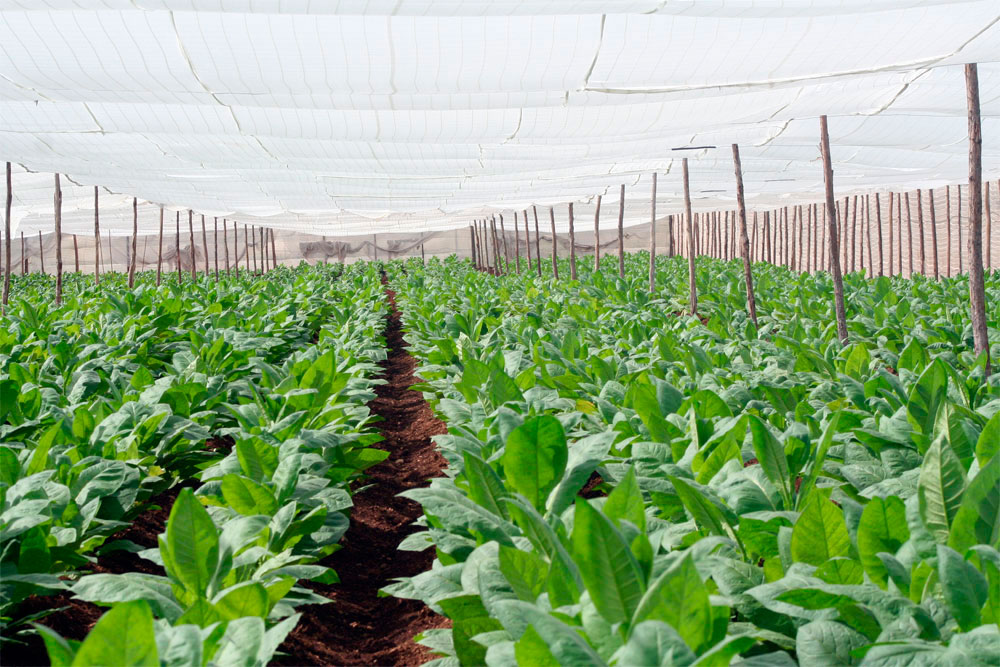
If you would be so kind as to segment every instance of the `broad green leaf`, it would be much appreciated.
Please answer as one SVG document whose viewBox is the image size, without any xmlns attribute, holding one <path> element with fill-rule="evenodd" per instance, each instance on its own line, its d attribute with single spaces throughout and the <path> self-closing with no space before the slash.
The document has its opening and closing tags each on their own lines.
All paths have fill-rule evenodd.
<svg viewBox="0 0 1000 667">
<path fill-rule="evenodd" d="M 533 627 L 529 626 L 523 635 L 514 645 L 514 652 L 518 665 L 531 665 L 541 667 L 560 667 L 559 661 L 555 658 L 545 642 Z"/>
<path fill-rule="evenodd" d="M 853 665 L 859 662 L 852 657 L 852 651 L 870 643 L 867 637 L 843 624 L 828 620 L 816 620 L 799 627 L 796 637 L 796 652 L 800 667 L 826 667 L 830 665 Z"/>
<path fill-rule="evenodd" d="M 613 663 L 622 666 L 665 667 L 694 664 L 696 656 L 675 629 L 662 621 L 648 620 L 636 625 L 625 645 L 618 650 L 613 657 Z"/>
<path fill-rule="evenodd" d="M 585 499 L 577 498 L 572 538 L 573 542 L 574 560 L 579 568 L 584 584 L 600 614 L 611 624 L 630 620 L 643 593 L 644 583 L 640 568 L 628 545 L 609 519 L 596 510 Z"/>
<path fill-rule="evenodd" d="M 277 501 L 271 491 L 262 485 L 248 478 L 234 473 L 230 473 L 224 476 L 221 483 L 221 491 L 226 503 L 239 513 L 245 515 L 259 515 L 272 516 L 278 509 Z"/>
<path fill-rule="evenodd" d="M 244 582 L 221 592 L 218 599 L 214 602 L 214 606 L 225 621 L 248 616 L 266 617 L 270 607 L 267 589 L 261 584 L 257 582 Z"/>
<path fill-rule="evenodd" d="M 977 441 L 975 454 L 980 466 L 984 466 L 990 459 L 995 458 L 1000 448 L 1000 411 L 998 411 L 989 420 L 981 432 Z"/>
<path fill-rule="evenodd" d="M 622 519 L 630 521 L 644 533 L 646 528 L 645 504 L 637 482 L 634 467 L 630 467 L 627 473 L 608 496 L 602 508 L 605 515 L 617 524 Z"/>
<path fill-rule="evenodd" d="M 793 526 L 791 542 L 791 554 L 794 561 L 807 563 L 818 566 L 832 558 L 849 555 L 850 540 L 842 510 L 829 500 L 827 493 L 820 489 L 815 489 L 805 503 L 802 512 Z"/>
<path fill-rule="evenodd" d="M 785 504 L 785 509 L 791 509 L 791 491 L 790 472 L 784 449 L 767 424 L 755 415 L 748 415 L 750 429 L 754 451 L 761 467 L 770 481 L 777 487 Z"/>
<path fill-rule="evenodd" d="M 499 567 L 504 576 L 520 599 L 533 604 L 544 589 L 548 573 L 548 565 L 540 556 L 532 551 L 524 551 L 511 547 L 500 545 L 499 550 Z"/>
<path fill-rule="evenodd" d="M 148 604 L 143 601 L 121 603 L 114 607 L 99 620 L 79 648 L 72 662 L 73 667 L 159 667 L 159 660 L 154 631 L 152 614 Z"/>
<path fill-rule="evenodd" d="M 469 497 L 479 505 L 506 519 L 510 516 L 502 500 L 509 495 L 503 484 L 503 482 L 492 468 L 479 457 L 469 452 L 463 452 L 464 466 L 464 475 L 468 483 Z"/>
<path fill-rule="evenodd" d="M 948 541 L 949 546 L 962 553 L 975 544 L 996 545 L 1000 540 L 1000 456 L 994 456 L 978 473 L 967 486 L 961 498 L 961 503 L 953 521 Z"/>
<path fill-rule="evenodd" d="M 883 552 L 894 555 L 909 538 L 909 530 L 907 526 L 904 502 L 895 496 L 890 496 L 884 499 L 880 497 L 873 497 L 863 510 L 857 532 L 858 551 L 864 571 L 884 589 L 887 584 L 887 569 L 877 554 Z"/>
<path fill-rule="evenodd" d="M 957 515 L 966 483 L 965 471 L 952 449 L 939 437 L 934 440 L 926 453 L 920 469 L 918 484 L 918 496 L 920 515 L 924 525 L 939 544 L 947 543 L 951 525 Z"/>
<path fill-rule="evenodd" d="M 636 610 L 632 623 L 636 627 L 644 621 L 651 620 L 661 621 L 671 626 L 694 652 L 698 652 L 709 640 L 712 634 L 712 610 L 710 605 L 708 589 L 698 573 L 691 556 L 686 554 L 654 581 L 646 592 Z"/>
<path fill-rule="evenodd" d="M 911 387 L 907 404 L 907 415 L 910 422 L 916 430 L 929 438 L 933 434 L 938 412 L 942 404 L 947 398 L 947 391 L 948 375 L 941 359 L 935 359 L 923 372 L 916 383 Z"/>
<path fill-rule="evenodd" d="M 542 512 L 549 494 L 559 483 L 565 470 L 568 457 L 568 450 L 562 426 L 556 418 L 549 416 L 541 416 L 530 419 L 512 431 L 508 437 L 503 456 L 503 466 L 508 481 L 515 491 L 529 499 L 534 507 Z"/>
<path fill-rule="evenodd" d="M 938 573 L 945 602 L 962 630 L 969 631 L 980 625 L 981 610 L 988 597 L 987 580 L 972 564 L 964 560 L 960 554 L 947 546 L 938 545 Z"/>
<path fill-rule="evenodd" d="M 218 561 L 219 549 L 219 539 L 217 529 L 208 513 L 195 497 L 190 488 L 184 488 L 175 501 L 168 519 L 165 541 L 161 538 L 161 551 L 169 574 L 178 581 L 191 593 L 204 597 L 212 578 Z"/>
</svg>

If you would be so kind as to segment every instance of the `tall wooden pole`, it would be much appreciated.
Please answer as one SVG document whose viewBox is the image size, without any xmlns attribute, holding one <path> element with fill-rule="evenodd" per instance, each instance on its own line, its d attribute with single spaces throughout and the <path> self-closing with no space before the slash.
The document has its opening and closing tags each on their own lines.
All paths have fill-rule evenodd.
<svg viewBox="0 0 1000 667">
<path fill-rule="evenodd" d="M 650 229 L 649 250 L 648 285 L 650 293 L 655 293 L 655 268 L 656 246 L 656 208 L 657 174 L 654 170 L 652 174 L 651 197 L 651 208 Z"/>
<path fill-rule="evenodd" d="M 903 193 L 898 193 L 896 199 L 897 235 L 898 239 L 897 248 L 897 261 L 900 275 L 902 276 L 904 272 L 903 263 L 903 237 L 902 224 L 903 218 L 902 209 Z"/>
<path fill-rule="evenodd" d="M 74 269 L 77 274 L 80 272 L 79 263 L 79 254 L 77 234 L 72 234 L 74 251 Z"/>
<path fill-rule="evenodd" d="M 373 234 L 372 246 L 373 246 L 374 261 L 378 261 L 377 246 L 377 235 Z"/>
<path fill-rule="evenodd" d="M 990 270 L 992 265 L 991 256 L 991 246 L 992 248 L 991 238 L 992 234 L 991 230 L 990 189 L 988 181 L 984 186 L 985 194 L 984 200 L 985 224 L 985 266 L 986 270 Z"/>
<path fill-rule="evenodd" d="M 620 278 L 624 279 L 625 275 L 624 254 L 624 241 L 623 224 L 625 205 L 625 184 L 620 184 L 620 200 L 618 220 L 618 252 L 619 274 Z"/>
<path fill-rule="evenodd" d="M 939 260 L 938 243 L 936 225 L 936 216 L 934 200 L 934 190 L 932 188 L 928 190 L 931 237 L 931 244 L 933 249 L 934 275 L 935 280 L 939 280 L 940 276 L 939 267 Z"/>
<path fill-rule="evenodd" d="M 224 265 L 227 276 L 231 274 L 231 269 L 229 259 L 228 230 L 227 220 L 224 217 L 222 226 L 223 236 Z"/>
<path fill-rule="evenodd" d="M 510 273 L 509 253 L 507 241 L 507 238 L 504 227 L 504 219 L 502 214 L 499 214 L 500 228 L 500 234 L 502 241 L 503 256 L 505 265 L 505 273 Z"/>
<path fill-rule="evenodd" d="M 964 274 L 963 252 L 962 233 L 962 203 L 961 186 L 960 184 L 956 186 L 957 201 L 956 212 L 957 247 L 958 265 L 958 275 Z"/>
<path fill-rule="evenodd" d="M 857 268 L 857 226 L 858 198 L 856 194 L 853 199 L 853 206 L 851 222 L 850 260 L 850 268 L 851 272 L 855 272 Z M 845 207 L 846 205 L 846 198 L 845 200 Z"/>
<path fill-rule="evenodd" d="M 540 242 L 539 221 L 537 211 L 537 206 L 533 205 L 533 212 L 535 231 L 535 246 L 536 252 L 537 274 L 540 279 L 542 276 L 541 258 L 540 249 Z"/>
<path fill-rule="evenodd" d="M 876 220 L 877 242 L 879 257 L 879 261 L 878 274 L 880 277 L 884 275 L 884 263 L 882 223 L 881 218 L 880 193 L 876 192 L 875 202 Z"/>
<path fill-rule="evenodd" d="M 268 254 L 265 233 L 265 229 L 262 225 L 260 228 L 260 239 L 262 272 L 268 272 Z"/>
<path fill-rule="evenodd" d="M 164 206 L 160 206 L 159 226 L 158 249 L 157 265 L 156 284 L 158 287 L 161 282 L 162 256 L 163 242 Z"/>
<path fill-rule="evenodd" d="M 868 257 L 868 272 L 865 276 L 870 276 L 874 274 L 874 267 L 872 251 L 871 228 L 871 218 L 870 195 L 866 194 L 865 197 L 865 204 L 866 242 Z M 863 263 L 862 267 L 863 271 L 865 267 Z"/>
<path fill-rule="evenodd" d="M 685 204 L 685 213 L 687 224 L 689 255 L 688 261 L 689 269 L 689 289 L 690 313 L 693 315 L 697 313 L 697 289 L 696 284 L 695 261 L 696 248 L 695 244 L 694 223 L 691 204 L 689 180 L 688 158 L 683 158 L 682 165 L 683 184 Z"/>
<path fill-rule="evenodd" d="M 234 219 L 233 225 L 234 235 L 233 251 L 234 255 L 233 262 L 234 276 L 237 280 L 239 277 L 239 270 L 238 247 L 238 228 L 237 223 Z"/>
<path fill-rule="evenodd" d="M 573 204 L 571 201 L 568 205 L 569 236 L 570 252 L 570 278 L 575 281 L 577 277 L 576 264 L 576 249 L 574 223 L 574 213 Z"/>
<path fill-rule="evenodd" d="M 276 268 L 277 264 L 276 250 L 275 233 L 274 229 L 272 227 L 269 231 L 270 235 L 271 249 L 272 269 Z"/>
<path fill-rule="evenodd" d="M 252 275 L 251 271 L 250 258 L 250 251 L 249 236 L 248 225 L 244 223 L 244 235 L 245 257 L 245 268 L 248 275 Z"/>
<path fill-rule="evenodd" d="M 974 348 L 977 355 L 986 355 L 985 366 L 985 377 L 989 377 L 991 373 L 985 306 L 985 291 L 983 267 L 982 216 L 982 137 L 978 75 L 978 68 L 976 64 L 966 64 L 965 69 L 967 89 L 968 112 L 969 160 L 969 279 L 971 316 L 974 340 Z"/>
<path fill-rule="evenodd" d="M 914 271 L 913 250 L 914 252 L 913 233 L 913 229 L 910 202 L 910 192 L 905 193 L 906 215 L 908 246 L 908 259 L 909 277 L 912 278 Z"/>
<path fill-rule="evenodd" d="M 40 269 L 41 273 L 45 274 L 43 244 L 41 230 L 38 230 L 39 251 L 40 259 Z"/>
<path fill-rule="evenodd" d="M 131 254 L 128 273 L 128 283 L 129 289 L 134 288 L 134 281 L 137 258 L 137 198 L 133 197 L 133 231 L 131 245 Z"/>
<path fill-rule="evenodd" d="M 62 250 L 62 196 L 60 180 L 60 176 L 57 172 L 54 176 L 54 214 L 56 269 L 56 287 L 55 302 L 59 306 L 62 302 L 63 283 L 62 276 L 63 267 Z"/>
<path fill-rule="evenodd" d="M 736 183 L 737 205 L 737 213 L 739 225 L 740 247 L 743 263 L 748 306 L 750 316 L 756 327 L 758 323 L 752 274 L 749 253 L 749 239 L 747 231 L 744 188 L 739 150 L 738 145 L 734 143 L 732 147 Z"/>
<path fill-rule="evenodd" d="M 946 274 L 949 278 L 952 274 L 952 236 L 951 207 L 950 186 L 946 186 L 945 190 L 946 198 Z"/>
<path fill-rule="evenodd" d="M 515 251 L 515 267 L 516 273 L 520 274 L 520 241 L 518 221 L 518 212 L 514 211 L 514 229 Z"/>
<path fill-rule="evenodd" d="M 921 189 L 917 189 L 917 212 L 918 224 L 919 246 L 920 273 L 925 276 L 927 275 L 926 267 L 925 234 L 923 218 L 923 194 Z"/>
<path fill-rule="evenodd" d="M 492 215 L 490 222 L 490 231 L 492 238 L 494 251 L 495 267 L 494 267 L 497 274 L 502 273 L 502 267 L 500 254 L 501 246 L 497 230 L 496 220 L 496 216 Z"/>
<path fill-rule="evenodd" d="M 889 192 L 888 219 L 888 237 L 889 261 L 888 272 L 889 276 L 895 275 L 894 256 L 895 243 L 894 236 L 893 218 L 894 210 L 894 193 Z M 901 268 L 899 273 L 902 273 Z"/>
<path fill-rule="evenodd" d="M 600 261 L 600 248 L 599 225 L 601 203 L 602 199 L 602 194 L 597 196 L 594 220 L 594 272 L 597 273 L 599 269 Z"/>
<path fill-rule="evenodd" d="M 478 261 L 476 249 L 475 233 L 471 224 L 468 228 L 470 233 L 470 253 L 472 262 L 474 267 L 478 268 Z"/>
<path fill-rule="evenodd" d="M 805 270 L 808 274 L 813 271 L 812 259 L 813 251 L 813 228 L 814 224 L 813 215 L 813 207 L 807 204 L 805 210 L 807 219 L 805 226 L 806 239 L 805 250 Z"/>
<path fill-rule="evenodd" d="M 248 250 L 248 254 L 252 254 L 253 275 L 258 275 L 257 254 L 256 250 L 257 246 L 256 235 L 256 229 L 250 226 L 247 230 L 249 235 L 248 240 L 249 247 Z M 249 232 L 249 229 L 254 229 L 254 232 Z"/>
<path fill-rule="evenodd" d="M 10 162 L 6 162 L 6 196 L 4 226 L 5 246 L 4 283 L 2 297 L 2 304 L 5 308 L 8 303 L 10 290 L 12 253 L 11 248 L 11 221 L 12 199 L 12 166 Z"/>
<path fill-rule="evenodd" d="M 25 239 L 23 229 L 20 234 L 21 242 L 21 275 L 23 276 L 27 273 L 28 261 L 26 253 Z"/>
<path fill-rule="evenodd" d="M 824 168 L 824 176 L 828 214 L 829 242 L 834 286 L 836 318 L 837 322 L 838 335 L 842 343 L 846 345 L 848 340 L 842 276 L 840 265 L 836 207 L 834 197 L 832 161 L 830 151 L 827 118 L 824 114 L 820 118 L 822 156 Z"/>
<path fill-rule="evenodd" d="M 557 264 L 558 257 L 556 239 L 556 229 L 554 215 L 554 208 L 550 206 L 550 215 L 552 239 L 552 264 L 553 278 L 558 279 L 558 262 Z"/>
</svg>

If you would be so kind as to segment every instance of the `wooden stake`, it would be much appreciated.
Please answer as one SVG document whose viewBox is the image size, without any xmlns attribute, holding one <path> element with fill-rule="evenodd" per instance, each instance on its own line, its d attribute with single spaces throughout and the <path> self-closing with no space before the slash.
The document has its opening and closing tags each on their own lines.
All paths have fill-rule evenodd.
<svg viewBox="0 0 1000 667">
<path fill-rule="evenodd" d="M 233 249 L 234 255 L 233 264 L 234 272 L 234 276 L 237 280 L 239 277 L 238 244 L 238 228 L 237 223 L 234 219 L 233 225 L 234 235 L 234 244 Z"/>
<path fill-rule="evenodd" d="M 509 253 L 507 239 L 504 227 L 504 222 L 503 215 L 499 213 L 500 230 L 505 268 L 504 273 L 510 273 L 509 258 Z"/>
<path fill-rule="evenodd" d="M 807 204 L 805 210 L 807 219 L 805 226 L 806 239 L 805 250 L 805 270 L 808 274 L 813 271 L 813 228 L 814 224 L 813 215 L 813 207 Z"/>
<path fill-rule="evenodd" d="M 925 276 L 927 275 L 926 268 L 925 235 L 923 216 L 923 202 L 922 189 L 917 189 L 917 209 L 918 223 L 919 245 L 920 273 Z"/>
<path fill-rule="evenodd" d="M 131 248 L 131 255 L 129 264 L 128 279 L 129 290 L 134 288 L 134 280 L 137 261 L 137 236 L 138 232 L 137 225 L 137 198 L 133 197 L 133 230 Z"/>
<path fill-rule="evenodd" d="M 528 214 L 526 209 L 522 210 L 525 227 L 525 241 L 527 265 L 527 272 L 530 273 L 533 269 L 531 254 L 530 232 Z"/>
<path fill-rule="evenodd" d="M 983 267 L 982 214 L 982 141 L 978 73 L 977 64 L 965 64 L 968 106 L 969 166 L 969 278 L 971 315 L 975 354 L 985 356 L 985 378 L 991 375 L 990 355 L 985 306 L 985 291 Z"/>
<path fill-rule="evenodd" d="M 204 274 L 207 278 L 209 274 L 209 258 L 207 246 L 207 238 L 205 220 L 204 214 L 201 214 L 201 227 L 203 244 L 204 262 Z"/>
<path fill-rule="evenodd" d="M 20 236 L 21 236 L 21 256 L 22 260 L 21 265 L 21 276 L 25 275 L 27 272 L 28 261 L 25 248 L 25 242 L 24 233 L 22 229 Z"/>
<path fill-rule="evenodd" d="M 372 243 L 374 256 L 374 261 L 378 261 L 377 248 L 377 235 L 373 234 L 373 239 Z"/>
<path fill-rule="evenodd" d="M 850 260 L 851 272 L 855 272 L 857 268 L 857 226 L 858 198 L 856 194 L 853 199 L 853 206 L 851 222 Z M 846 198 L 845 200 L 845 207 L 846 205 Z"/>
<path fill-rule="evenodd" d="M 898 193 L 896 199 L 897 235 L 898 239 L 897 248 L 897 259 L 900 277 L 902 276 L 904 271 L 903 266 L 902 251 L 903 247 L 902 216 L 902 207 L 903 193 Z"/>
<path fill-rule="evenodd" d="M 475 233 L 471 224 L 468 228 L 470 233 L 470 248 L 471 260 L 474 266 L 474 267 L 478 268 L 478 262 L 476 246 Z"/>
<path fill-rule="evenodd" d="M 956 185 L 957 200 L 956 215 L 957 244 L 958 264 L 958 275 L 964 274 L 963 254 L 962 231 L 962 206 L 961 185 Z"/>
<path fill-rule="evenodd" d="M 248 253 L 252 254 L 253 270 L 253 275 L 258 275 L 257 253 L 256 227 L 249 227 L 255 230 L 254 232 L 249 232 L 249 246 Z"/>
<path fill-rule="evenodd" d="M 40 269 L 42 274 L 45 274 L 44 259 L 43 244 L 41 231 L 38 229 L 39 252 L 40 256 Z"/>
<path fill-rule="evenodd" d="M 12 243 L 11 238 L 12 183 L 12 166 L 10 162 L 6 162 L 6 197 L 4 227 L 5 247 L 4 282 L 2 296 L 2 304 L 5 308 L 8 303 L 10 290 L 12 253 L 11 248 Z"/>
<path fill-rule="evenodd" d="M 757 211 L 753 211 L 751 247 L 751 261 L 757 261 L 759 256 L 758 251 L 757 239 L 758 235 L 757 232 L 758 226 Z"/>
<path fill-rule="evenodd" d="M 832 267 L 838 335 L 842 343 L 846 345 L 848 340 L 842 276 L 840 266 L 836 208 L 834 197 L 832 161 L 830 151 L 827 118 L 824 114 L 820 117 L 821 139 L 821 147 L 824 169 L 827 208 L 830 212 L 829 219 L 829 243 Z"/>
<path fill-rule="evenodd" d="M 554 211 L 553 207 L 550 207 L 550 215 L 552 238 L 552 260 L 553 278 L 558 279 L 558 265 L 557 260 L 558 258 L 556 240 L 556 230 L 554 216 Z"/>
<path fill-rule="evenodd" d="M 905 193 L 907 231 L 908 245 L 908 259 L 909 277 L 912 278 L 914 272 L 913 249 L 914 251 L 913 236 L 913 230 L 910 205 L 910 193 Z"/>
<path fill-rule="evenodd" d="M 877 243 L 879 254 L 879 261 L 878 274 L 881 278 L 884 274 L 883 251 L 883 240 L 881 214 L 880 199 L 880 193 L 876 192 L 875 202 L 876 220 Z"/>
<path fill-rule="evenodd" d="M 262 225 L 260 228 L 260 245 L 262 273 L 266 273 L 268 270 L 268 256 L 265 233 L 265 229 Z"/>
<path fill-rule="evenodd" d="M 985 195 L 984 199 L 985 223 L 985 266 L 986 270 L 990 270 L 992 265 L 991 256 L 991 238 L 992 234 L 991 229 L 990 190 L 988 181 L 984 185 Z"/>
<path fill-rule="evenodd" d="M 73 234 L 74 260 L 75 273 L 79 274 L 80 270 L 79 265 L 79 254 L 77 234 Z"/>
<path fill-rule="evenodd" d="M 248 225 L 244 223 L 244 235 L 245 257 L 245 268 L 248 275 L 254 275 L 251 273 L 250 256 L 250 249 L 249 236 Z"/>
<path fill-rule="evenodd" d="M 272 269 L 276 268 L 277 264 L 276 250 L 275 233 L 274 228 L 269 229 L 271 245 L 272 261 Z"/>
<path fill-rule="evenodd" d="M 229 259 L 228 230 L 227 220 L 224 217 L 222 227 L 223 235 L 224 265 L 227 276 L 229 276 L 231 271 Z"/>
<path fill-rule="evenodd" d="M 697 292 L 695 266 L 695 256 L 696 250 L 695 246 L 694 223 L 691 205 L 689 182 L 688 158 L 683 158 L 682 164 L 683 168 L 682 171 L 685 206 L 685 214 L 688 228 L 689 248 L 689 290 L 690 312 L 693 315 L 697 313 Z"/>
<path fill-rule="evenodd" d="M 60 181 L 60 176 L 57 172 L 54 176 L 54 220 L 56 253 L 56 285 L 55 302 L 59 306 L 62 302 L 63 283 L 62 276 L 63 269 L 62 248 L 62 195 Z"/>
<path fill-rule="evenodd" d="M 938 243 L 936 225 L 936 214 L 934 200 L 934 190 L 932 188 L 928 190 L 931 237 L 931 244 L 933 249 L 934 271 L 934 277 L 936 281 L 940 279 L 939 264 L 939 258 Z"/>
<path fill-rule="evenodd" d="M 740 247 L 743 264 L 749 314 L 756 328 L 758 324 L 755 301 L 755 297 L 749 253 L 749 240 L 747 232 L 745 199 L 740 156 L 738 145 L 734 143 L 732 147 L 736 183 L 737 205 L 737 213 L 739 225 Z"/>
<path fill-rule="evenodd" d="M 594 271 L 596 274 L 599 270 L 600 262 L 600 248 L 599 223 L 602 195 L 597 195 L 594 222 Z"/>
<path fill-rule="evenodd" d="M 624 253 L 624 241 L 623 224 L 625 205 L 625 184 L 620 184 L 620 200 L 618 220 L 618 253 L 619 275 L 623 280 L 625 276 Z"/>
<path fill-rule="evenodd" d="M 866 243 L 868 254 L 868 272 L 866 276 L 874 275 L 874 267 L 872 251 L 871 232 L 871 218 L 870 195 L 866 194 L 865 197 L 865 213 L 866 235 Z M 863 265 L 862 270 L 866 267 Z"/>
</svg>

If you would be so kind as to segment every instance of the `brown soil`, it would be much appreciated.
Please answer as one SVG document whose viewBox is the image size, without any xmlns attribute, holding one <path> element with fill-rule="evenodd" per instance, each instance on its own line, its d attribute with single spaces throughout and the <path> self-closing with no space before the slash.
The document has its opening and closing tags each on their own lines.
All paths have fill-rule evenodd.
<svg viewBox="0 0 1000 667">
<path fill-rule="evenodd" d="M 577 494 L 580 497 L 588 499 L 599 497 L 607 497 L 606 493 L 598 488 L 604 481 L 602 477 L 596 472 L 593 472 L 586 483 Z"/>
<path fill-rule="evenodd" d="M 17 617 L 23 617 L 49 610 L 56 610 L 36 621 L 56 631 L 66 639 L 83 640 L 105 610 L 94 604 L 73 598 L 68 590 L 55 595 L 31 596 L 18 606 Z M 164 531 L 169 513 L 177 496 L 183 487 L 196 485 L 195 481 L 191 480 L 160 493 L 148 501 L 150 508 L 139 514 L 129 526 L 107 538 L 105 545 L 118 540 L 129 540 L 145 548 L 157 547 L 157 536 Z M 116 550 L 98 556 L 96 563 L 81 568 L 81 574 L 139 572 L 160 575 L 166 575 L 162 568 L 128 551 Z M 37 634 L 23 637 L 24 644 L 4 648 L 1 663 L 5 665 L 49 665 L 49 660 L 41 638 Z"/>
<path fill-rule="evenodd" d="M 350 527 L 341 543 L 343 548 L 322 562 L 336 570 L 342 581 L 332 585 L 309 585 L 315 592 L 330 599 L 332 603 L 301 608 L 303 617 L 279 649 L 286 654 L 275 662 L 282 665 L 417 665 L 434 657 L 428 649 L 413 642 L 413 637 L 426 629 L 448 627 L 449 622 L 418 601 L 378 596 L 378 591 L 398 577 L 409 577 L 430 569 L 434 556 L 433 548 L 422 552 L 397 551 L 400 541 L 417 529 L 412 522 L 422 514 L 419 504 L 397 495 L 405 490 L 428 485 L 429 478 L 441 475 L 446 463 L 429 438 L 446 432 L 445 424 L 436 418 L 421 393 L 408 388 L 421 380 L 414 375 L 416 360 L 407 352 L 393 290 L 385 290 L 393 307 L 384 332 L 389 350 L 388 359 L 380 364 L 387 384 L 376 387 L 377 398 L 368 405 L 372 411 L 382 417 L 381 432 L 385 439 L 376 446 L 390 452 L 390 457 L 369 470 L 368 487 L 354 497 Z"/>
</svg>

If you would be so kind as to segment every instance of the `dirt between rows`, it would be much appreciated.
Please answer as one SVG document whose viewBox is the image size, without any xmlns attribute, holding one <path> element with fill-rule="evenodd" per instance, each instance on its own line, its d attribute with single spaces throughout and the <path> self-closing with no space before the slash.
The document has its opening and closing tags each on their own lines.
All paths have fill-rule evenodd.
<svg viewBox="0 0 1000 667">
<path fill-rule="evenodd" d="M 370 409 L 384 419 L 378 424 L 384 440 L 375 446 L 391 453 L 387 459 L 369 470 L 364 489 L 354 497 L 349 529 L 341 542 L 341 549 L 321 563 L 336 570 L 342 581 L 334 585 L 304 584 L 332 602 L 300 608 L 302 618 L 280 647 L 276 665 L 418 665 L 435 657 L 412 639 L 425 629 L 449 627 L 451 623 L 418 601 L 378 596 L 378 590 L 400 577 L 413 576 L 429 569 L 434 559 L 433 547 L 423 552 L 398 552 L 398 544 L 416 529 L 412 522 L 423 514 L 418 503 L 398 496 L 402 491 L 428 485 L 430 478 L 442 475 L 446 464 L 430 437 L 447 432 L 445 424 L 437 418 L 420 392 L 408 388 L 421 380 L 415 376 L 416 359 L 407 352 L 394 291 L 386 289 L 392 308 L 384 333 L 389 351 L 379 376 L 388 383 L 377 387 Z M 32 596 L 19 608 L 19 615 L 57 609 L 39 621 L 70 639 L 82 640 L 105 611 L 96 605 L 73 599 L 67 591 L 53 596 Z M 165 530 L 165 523 L 178 492 L 189 483 L 175 487 L 150 500 L 151 508 L 138 516 L 132 525 L 107 540 L 128 539 L 146 548 L 156 547 L 156 536 Z M 135 571 L 164 574 L 161 568 L 127 551 L 116 551 L 100 556 L 89 571 L 117 573 Z M 35 635 L 25 645 L 6 647 L 0 660 L 3 665 L 49 665 L 43 642 Z"/>
<path fill-rule="evenodd" d="M 438 615 L 419 601 L 378 596 L 378 590 L 399 577 L 409 577 L 430 569 L 434 556 L 433 548 L 420 552 L 397 551 L 399 543 L 418 528 L 411 523 L 423 513 L 418 503 L 398 496 L 404 490 L 426 486 L 430 478 L 442 475 L 446 462 L 429 438 L 446 432 L 446 425 L 437 418 L 420 392 L 408 388 L 421 380 L 414 375 L 417 362 L 407 351 L 394 291 L 386 289 L 392 307 L 385 333 L 389 353 L 379 377 L 388 382 L 375 388 L 377 396 L 368 406 L 385 420 L 378 425 L 385 440 L 375 446 L 390 452 L 389 458 L 369 470 L 368 487 L 355 496 L 349 529 L 341 542 L 343 548 L 321 563 L 337 570 L 342 582 L 331 585 L 309 585 L 315 592 L 330 599 L 332 603 L 302 608 L 303 617 L 279 649 L 287 654 L 275 662 L 281 665 L 418 665 L 434 657 L 425 647 L 414 643 L 413 637 L 426 629 L 448 627 L 451 621 Z"/>
</svg>

